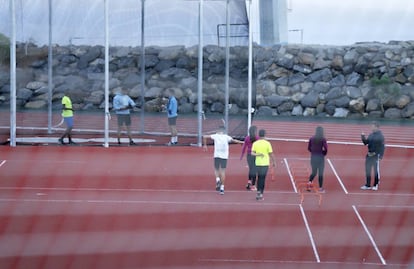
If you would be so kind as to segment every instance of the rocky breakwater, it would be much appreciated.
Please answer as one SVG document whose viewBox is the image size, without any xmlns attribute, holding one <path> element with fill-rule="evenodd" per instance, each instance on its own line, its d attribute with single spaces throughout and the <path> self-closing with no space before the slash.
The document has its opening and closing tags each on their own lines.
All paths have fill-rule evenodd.
<svg viewBox="0 0 414 269">
<path fill-rule="evenodd" d="M 267 47 L 254 46 L 254 71 L 253 96 L 257 115 L 274 116 L 280 115 L 291 116 L 318 116 L 351 118 L 364 117 L 397 119 L 414 117 L 414 41 L 404 42 L 395 41 L 387 43 L 364 43 L 341 47 L 300 45 L 291 45 Z M 140 108 L 150 112 L 160 111 L 160 98 L 164 97 L 165 90 L 171 88 L 175 89 L 180 113 L 193 113 L 197 111 L 197 65 L 198 47 L 173 46 L 175 47 L 146 47 L 145 52 L 145 76 L 144 95 L 141 94 L 141 48 L 116 47 L 110 48 L 110 101 L 115 90 L 120 87 L 128 87 L 130 95 L 138 104 Z M 54 46 L 53 51 L 53 107 L 60 110 L 60 99 L 66 90 L 71 91 L 75 110 L 102 110 L 104 106 L 104 48 L 99 46 Z M 17 64 L 17 109 L 46 109 L 48 97 L 48 69 L 47 48 L 32 46 L 27 47 L 19 46 Z M 225 107 L 225 49 L 217 46 L 205 46 L 203 53 L 203 111 L 222 113 Z M 248 80 L 248 47 L 235 47 L 230 49 L 230 68 L 229 91 L 230 114 L 247 114 Z M 10 103 L 10 86 L 8 68 L 3 66 L 0 75 L 0 107 L 6 108 Z"/>
</svg>

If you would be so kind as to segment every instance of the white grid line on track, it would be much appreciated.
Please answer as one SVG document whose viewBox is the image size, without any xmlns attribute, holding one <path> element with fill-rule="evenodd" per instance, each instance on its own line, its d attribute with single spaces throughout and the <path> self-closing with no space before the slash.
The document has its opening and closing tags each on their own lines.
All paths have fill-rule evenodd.
<svg viewBox="0 0 414 269">
<path fill-rule="evenodd" d="M 365 223 L 363 219 L 359 213 L 355 205 L 352 205 L 352 207 L 360 222 L 367 235 L 377 254 L 383 265 L 387 265 L 387 264 L 376 243 L 373 237 Z"/>
</svg>

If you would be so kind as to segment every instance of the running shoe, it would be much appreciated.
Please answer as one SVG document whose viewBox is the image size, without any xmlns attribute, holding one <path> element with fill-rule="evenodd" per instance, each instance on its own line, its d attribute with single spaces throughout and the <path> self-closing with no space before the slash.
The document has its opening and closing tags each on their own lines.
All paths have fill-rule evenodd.
<svg viewBox="0 0 414 269">
<path fill-rule="evenodd" d="M 370 190 L 371 188 L 371 187 L 364 185 L 363 186 L 362 185 L 360 189 L 363 190 Z"/>
<path fill-rule="evenodd" d="M 317 192 L 321 193 L 325 193 L 325 189 L 323 188 L 319 188 L 319 191 Z"/>
<path fill-rule="evenodd" d="M 220 190 L 221 182 L 222 181 L 217 181 L 216 184 L 216 191 L 219 191 Z"/>
<path fill-rule="evenodd" d="M 377 191 L 379 186 L 378 187 L 378 183 L 376 186 L 375 184 L 372 188 L 373 191 Z"/>
<path fill-rule="evenodd" d="M 246 186 L 246 189 L 250 191 L 251 189 L 251 184 L 249 181 Z"/>
</svg>

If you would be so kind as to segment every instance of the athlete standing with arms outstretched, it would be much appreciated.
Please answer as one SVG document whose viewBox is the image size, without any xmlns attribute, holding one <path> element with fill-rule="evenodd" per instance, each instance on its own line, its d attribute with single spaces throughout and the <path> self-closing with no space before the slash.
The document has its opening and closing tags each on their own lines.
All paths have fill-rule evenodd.
<svg viewBox="0 0 414 269">
<path fill-rule="evenodd" d="M 204 135 L 203 138 L 204 146 L 204 150 L 207 151 L 207 139 L 209 138 L 214 141 L 214 169 L 216 180 L 216 189 L 222 196 L 224 193 L 224 189 L 226 176 L 226 172 L 227 164 L 229 156 L 229 143 L 233 142 L 236 143 L 243 144 L 243 141 L 238 140 L 233 138 L 225 133 L 225 127 L 221 126 L 218 131 L 214 134 L 210 135 Z"/>
</svg>

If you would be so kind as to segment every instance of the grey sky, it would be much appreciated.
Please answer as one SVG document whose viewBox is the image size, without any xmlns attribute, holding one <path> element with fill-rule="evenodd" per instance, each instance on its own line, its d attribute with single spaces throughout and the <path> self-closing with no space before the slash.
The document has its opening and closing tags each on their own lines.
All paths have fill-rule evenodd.
<svg viewBox="0 0 414 269">
<path fill-rule="evenodd" d="M 288 14 L 288 30 L 298 29 L 303 30 L 303 43 L 312 44 L 347 45 L 365 41 L 387 42 L 391 40 L 414 40 L 414 0 L 286 0 L 291 10 Z M 197 16 L 198 1 L 164 0 L 147 0 L 147 42 L 150 43 L 154 38 L 160 45 L 181 42 L 190 35 L 196 36 L 188 42 L 197 42 L 198 21 Z M 54 42 L 68 42 L 74 38 L 81 37 L 80 41 L 85 40 L 102 42 L 103 36 L 103 0 L 54 0 Z M 19 40 L 34 40 L 41 43 L 47 43 L 47 0 L 16 0 L 17 18 L 17 36 Z M 119 42 L 130 42 L 136 44 L 139 39 L 139 18 L 140 10 L 139 0 L 110 0 L 111 41 L 114 46 Z M 213 43 L 217 43 L 216 24 L 225 22 L 225 11 L 218 1 L 211 1 L 210 5 L 205 5 L 205 15 L 206 25 L 211 24 L 210 28 L 205 27 L 205 42 L 210 38 Z M 10 0 L 0 0 L 0 31 L 9 35 L 9 6 Z M 301 32 L 289 31 L 289 43 L 301 43 Z M 162 4 L 163 9 L 153 8 L 153 6 Z M 244 13 L 239 10 L 238 14 L 242 17 Z M 177 3 L 185 3 L 181 8 Z"/>
<path fill-rule="evenodd" d="M 347 45 L 365 41 L 372 41 L 387 42 L 391 40 L 414 40 L 414 1 L 408 0 L 288 0 L 291 10 L 288 15 L 288 27 L 290 30 L 295 29 L 303 29 L 303 43 L 313 44 Z M 289 34 L 289 42 L 300 43 L 300 32 L 291 32 Z"/>
</svg>

